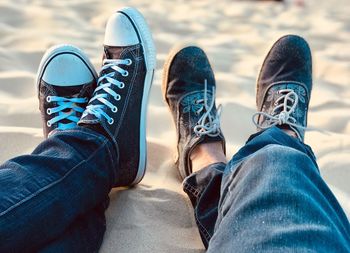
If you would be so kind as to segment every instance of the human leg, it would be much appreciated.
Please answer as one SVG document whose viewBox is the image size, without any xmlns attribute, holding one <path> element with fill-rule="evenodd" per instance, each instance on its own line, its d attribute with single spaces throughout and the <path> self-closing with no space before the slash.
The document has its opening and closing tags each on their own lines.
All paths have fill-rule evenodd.
<svg viewBox="0 0 350 253">
<path fill-rule="evenodd" d="M 108 206 L 109 202 L 109 197 L 108 199 L 94 208 L 83 214 L 77 217 L 71 225 L 60 235 L 53 240 L 46 243 L 37 253 L 55 253 L 68 252 L 72 253 L 89 252 L 98 252 L 100 247 L 101 247 L 106 229 L 106 222 L 105 211 Z"/>
<path fill-rule="evenodd" d="M 261 131 L 265 128 L 269 130 L 252 136 L 246 146 L 239 151 L 227 166 L 223 163 L 214 163 L 187 177 L 184 182 L 184 190 L 189 196 L 195 208 L 195 216 L 204 244 L 210 250 L 218 252 L 230 252 L 235 251 L 242 252 L 290 250 L 294 252 L 322 249 L 311 243 L 313 235 L 319 238 L 315 241 L 325 239 L 331 240 L 331 246 L 325 249 L 331 250 L 335 246 L 337 251 L 346 252 L 348 243 L 348 222 L 340 206 L 318 173 L 318 169 L 311 149 L 302 143 L 303 139 L 312 81 L 311 76 L 311 56 L 307 44 L 300 38 L 296 36 L 288 36 L 281 40 L 282 43 L 273 48 L 265 62 L 258 81 L 258 103 L 259 117 L 256 123 Z M 257 183 L 253 180 L 237 187 L 239 181 L 234 179 L 239 170 L 243 174 L 251 170 L 241 168 L 255 153 L 261 154 L 260 159 L 278 156 L 278 151 L 266 152 L 265 148 L 272 145 L 276 148 L 289 148 L 286 153 L 281 150 L 282 158 L 278 157 L 274 160 L 282 159 L 277 165 L 284 166 L 284 170 L 280 168 L 281 178 L 286 172 L 284 184 L 296 177 L 301 180 L 302 190 L 298 191 L 295 184 L 290 184 L 280 191 L 288 190 L 278 200 L 267 204 L 262 215 L 272 216 L 270 220 L 249 214 L 249 206 L 242 215 L 246 215 L 249 226 L 245 226 L 233 211 L 231 216 L 226 216 L 230 210 L 237 210 L 234 203 L 235 195 L 231 193 L 235 190 L 249 192 L 255 189 L 262 190 L 254 195 L 257 199 L 265 194 L 269 195 L 269 187 L 263 187 L 273 176 L 267 170 L 277 167 L 266 164 L 262 167 L 267 167 L 265 177 L 270 177 L 265 180 L 260 169 L 257 173 L 262 183 L 259 187 L 254 187 Z M 294 233 L 280 233 L 281 241 L 275 241 L 279 238 L 277 233 L 272 238 L 269 228 L 269 222 L 275 218 L 273 208 L 270 215 L 267 209 L 271 207 L 284 209 L 285 223 L 276 222 L 277 226 L 294 225 L 301 222 L 313 224 L 322 223 L 319 227 L 296 226 Z M 288 217 L 288 212 L 285 203 L 289 199 L 293 200 L 298 199 L 295 203 L 300 206 L 313 208 L 314 217 L 305 216 L 299 220 Z M 311 205 L 302 198 L 309 191 L 313 191 Z M 245 237 L 240 237 L 240 230 L 241 226 L 252 232 Z M 298 167 L 294 162 L 304 160 L 299 172 L 295 172 Z M 302 167 L 307 167 L 308 176 L 301 177 L 303 173 Z M 285 166 L 282 161 L 289 161 L 293 166 Z M 174 117 L 178 129 L 181 121 Z M 310 187 L 316 184 L 319 190 L 315 191 Z M 290 211 L 300 214 L 301 208 Z M 265 239 L 268 243 L 259 243 L 260 238 Z M 224 173 L 234 175 L 230 177 L 223 177 Z M 267 226 L 261 226 L 259 222 L 267 222 Z M 269 239 L 274 240 L 275 244 L 269 243 Z M 253 242 L 256 236 L 258 243 Z M 310 173 L 314 175 L 310 181 Z M 227 223 L 223 228 L 219 225 Z M 231 231 L 237 231 L 232 236 Z M 322 229 L 329 229 L 325 233 Z M 298 236 L 299 231 L 303 236 Z M 337 237 L 332 239 L 332 234 Z M 275 124 L 280 128 L 273 127 Z M 244 181 L 242 176 L 239 180 Z M 258 225 L 260 229 L 255 229 Z"/>
<path fill-rule="evenodd" d="M 45 55 L 39 68 L 38 81 L 38 93 L 40 108 L 43 117 L 44 135 L 50 137 L 42 143 L 29 155 L 19 156 L 8 161 L 0 166 L 0 241 L 0 252 L 21 252 L 38 250 L 45 243 L 52 240 L 62 233 L 76 218 L 105 200 L 115 180 L 115 172 L 113 168 L 117 166 L 118 155 L 112 143 L 105 136 L 86 128 L 75 126 L 96 84 L 94 71 L 86 56 L 78 49 L 72 46 L 65 45 L 50 49 Z"/>
<path fill-rule="evenodd" d="M 217 210 L 220 194 L 221 175 L 226 166 L 225 147 L 225 140 L 220 127 L 220 108 L 217 109 L 215 105 L 215 79 L 214 74 L 207 57 L 203 50 L 194 46 L 190 46 L 183 48 L 176 48 L 172 50 L 164 66 L 163 83 L 162 87 L 165 101 L 168 105 L 174 120 L 178 137 L 178 142 L 177 149 L 178 151 L 176 163 L 181 179 L 187 178 L 184 182 L 184 190 L 189 196 L 195 208 L 194 212 L 201 236 L 205 245 L 209 241 L 214 232 L 214 227 L 217 216 Z M 197 171 L 202 166 L 207 168 Z M 211 191 L 206 191 L 207 187 Z M 205 199 L 200 197 L 204 195 Z"/>
<path fill-rule="evenodd" d="M 45 84 L 39 90 L 45 99 L 41 105 L 42 112 L 48 114 L 43 117 L 46 129 L 45 134 L 50 137 L 37 148 L 31 155 L 14 158 L 3 165 L 1 176 L 5 183 L 2 193 L 3 198 L 11 201 L 1 208 L 0 223 L 5 225 L 1 227 L 0 238 L 5 242 L 0 245 L 5 252 L 20 252 L 31 251 L 48 247 L 52 250 L 57 247 L 72 246 L 69 234 L 88 238 L 91 227 L 80 226 L 83 220 L 98 216 L 102 222 L 104 218 L 101 212 L 97 214 L 91 211 L 105 200 L 112 186 L 128 186 L 138 183 L 144 175 L 146 161 L 145 136 L 146 106 L 154 69 L 154 50 L 150 53 L 153 43 L 147 27 L 141 15 L 135 9 L 125 8 L 113 15 L 107 25 L 104 65 L 101 72 L 97 87 L 79 123 L 80 127 L 75 126 L 83 110 L 75 104 L 84 102 L 76 97 L 66 99 L 67 95 L 62 94 L 66 89 L 57 89 Z M 90 221 L 91 226 L 99 229 L 96 244 L 92 248 L 99 245 L 104 223 Z M 69 70 L 69 66 L 61 66 L 61 74 Z M 18 185 L 25 195 L 13 191 Z M 59 90 L 61 94 L 48 94 Z M 60 235 L 63 240 L 68 239 L 68 241 L 59 241 Z M 76 248 L 87 246 L 79 244 Z M 109 122 L 104 119 L 108 114 Z M 117 88 L 123 90 L 119 94 Z M 121 69 L 121 65 L 127 66 Z M 88 231 L 82 231 L 85 227 Z"/>
<path fill-rule="evenodd" d="M 218 207 L 218 216 L 215 227 L 215 232 L 209 243 L 208 252 L 230 252 L 234 251 L 247 252 L 348 252 L 350 248 L 350 226 L 345 214 L 334 196 L 321 176 L 314 157 L 310 148 L 296 139 L 286 134 L 275 126 L 252 138 L 233 158 L 228 164 L 222 177 L 220 200 Z M 206 192 L 212 190 L 206 188 Z"/>
</svg>

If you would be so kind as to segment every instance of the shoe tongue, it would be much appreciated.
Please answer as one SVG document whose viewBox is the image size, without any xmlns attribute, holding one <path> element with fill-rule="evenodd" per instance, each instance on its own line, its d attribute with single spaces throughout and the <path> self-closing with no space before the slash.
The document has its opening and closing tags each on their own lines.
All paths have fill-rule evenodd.
<svg viewBox="0 0 350 253">
<path fill-rule="evenodd" d="M 82 124 L 83 123 L 96 124 L 100 124 L 100 120 L 93 114 L 90 113 L 88 114 L 81 119 Z"/>
<path fill-rule="evenodd" d="M 109 46 L 104 45 L 104 51 L 103 60 L 106 59 L 121 59 L 121 55 L 125 48 L 126 47 Z"/>
<path fill-rule="evenodd" d="M 57 96 L 64 97 L 77 97 L 79 95 L 82 88 L 82 85 L 74 86 L 57 86 L 53 85 L 51 86 L 56 92 Z"/>
<path fill-rule="evenodd" d="M 122 53 L 125 48 L 125 47 L 108 46 L 104 46 L 104 49 L 103 60 L 108 59 L 122 59 Z M 102 73 L 101 71 L 101 75 L 104 74 L 108 74 L 112 72 L 116 72 L 112 69 L 108 68 L 109 69 L 105 69 Z M 105 83 L 107 81 L 105 80 L 101 83 Z"/>
</svg>

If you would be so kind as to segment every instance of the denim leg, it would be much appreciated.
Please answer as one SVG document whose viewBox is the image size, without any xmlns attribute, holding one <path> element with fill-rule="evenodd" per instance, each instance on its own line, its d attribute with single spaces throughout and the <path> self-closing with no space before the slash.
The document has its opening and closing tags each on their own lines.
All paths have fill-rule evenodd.
<svg viewBox="0 0 350 253">
<path fill-rule="evenodd" d="M 117 156 L 114 146 L 107 138 L 89 129 L 78 127 L 72 130 L 59 131 L 38 146 L 31 155 L 25 155 L 9 160 L 0 166 L 0 252 L 19 252 L 36 251 L 48 242 L 63 234 L 66 229 L 80 216 L 91 210 L 106 199 L 115 179 L 115 169 L 117 162 Z"/>
<path fill-rule="evenodd" d="M 106 229 L 106 225 L 105 210 L 107 209 L 109 202 L 109 197 L 108 200 L 101 204 L 100 204 L 95 208 L 82 215 L 78 216 L 74 221 L 64 232 L 64 233 L 52 241 L 47 243 L 42 249 L 38 250 L 38 253 L 63 253 L 61 252 L 77 253 L 98 252 L 102 244 L 104 235 Z"/>
<path fill-rule="evenodd" d="M 197 172 L 193 173 L 184 180 L 183 185 L 183 190 L 186 192 L 190 199 L 194 208 L 194 214 L 195 218 L 199 231 L 200 235 L 205 246 L 207 248 L 209 241 L 214 233 L 214 228 L 218 213 L 218 205 L 220 198 L 220 190 L 222 175 L 225 169 L 226 164 L 222 163 L 216 163 L 211 165 L 210 165 Z"/>
<path fill-rule="evenodd" d="M 221 187 L 202 184 L 205 188 L 202 192 L 211 192 L 212 199 L 219 199 L 217 207 L 207 206 L 197 216 L 203 216 L 218 209 L 215 227 L 206 228 L 207 231 L 215 231 L 209 242 L 208 252 L 350 252 L 350 226 L 345 214 L 334 196 L 321 177 L 313 154 L 310 148 L 296 139 L 289 136 L 277 128 L 271 128 L 266 131 L 252 136 L 247 143 L 229 162 L 224 171 L 215 175 L 217 182 L 221 182 Z M 203 194 L 197 201 L 195 208 L 206 201 Z M 195 183 L 198 173 L 187 178 L 185 184 L 191 178 Z M 211 182 L 210 178 L 201 181 Z"/>
</svg>

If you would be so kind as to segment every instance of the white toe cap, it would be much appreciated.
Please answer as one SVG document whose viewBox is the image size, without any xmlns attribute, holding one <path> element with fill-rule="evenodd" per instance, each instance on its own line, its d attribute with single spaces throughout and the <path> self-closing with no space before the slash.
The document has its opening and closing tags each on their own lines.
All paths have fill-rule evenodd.
<svg viewBox="0 0 350 253">
<path fill-rule="evenodd" d="M 85 84 L 93 81 L 94 77 L 91 71 L 87 65 L 80 56 L 76 54 L 67 52 L 67 53 L 58 54 L 48 62 L 44 71 L 42 79 L 47 83 L 58 86 L 72 86 Z"/>
<path fill-rule="evenodd" d="M 110 17 L 107 23 L 106 28 L 104 41 L 104 45 L 111 46 L 129 46 L 139 44 L 139 40 L 137 34 L 137 33 L 133 25 L 127 16 L 122 13 L 118 12 L 117 12 Z"/>
</svg>

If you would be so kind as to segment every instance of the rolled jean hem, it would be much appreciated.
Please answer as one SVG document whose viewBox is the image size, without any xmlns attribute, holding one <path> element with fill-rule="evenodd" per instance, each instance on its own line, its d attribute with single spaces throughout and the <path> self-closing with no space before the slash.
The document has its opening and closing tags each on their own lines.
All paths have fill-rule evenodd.
<svg viewBox="0 0 350 253">
<path fill-rule="evenodd" d="M 205 224 L 206 220 L 202 221 L 199 215 L 201 206 L 200 205 L 202 197 L 206 197 L 205 191 L 209 188 L 212 189 L 211 185 L 218 186 L 221 184 L 217 180 L 221 181 L 222 174 L 226 167 L 225 163 L 220 162 L 209 165 L 199 171 L 193 173 L 189 176 L 184 179 L 183 184 L 183 188 L 184 192 L 188 195 L 191 201 L 194 208 L 194 216 L 203 242 L 206 248 L 208 245 L 209 241 L 213 235 L 213 231 L 209 231 L 206 227 L 212 227 L 211 225 Z M 210 204 L 217 205 L 219 199 L 220 193 L 216 194 L 217 198 L 212 199 Z M 215 223 L 216 216 L 214 211 L 213 216 L 208 219 Z M 219 188 L 215 190 L 219 190 Z"/>
<path fill-rule="evenodd" d="M 109 139 L 109 138 L 101 133 L 98 132 L 86 127 L 79 126 L 75 127 L 75 128 L 67 130 L 56 130 L 51 134 L 49 138 L 58 135 L 70 133 L 84 132 L 85 134 L 96 137 L 96 138 L 100 143 L 102 145 L 106 145 L 110 159 L 112 162 L 113 167 L 115 167 L 118 165 L 118 161 L 117 157 L 119 157 L 117 153 L 118 148 L 117 147 L 114 151 L 111 146 L 113 146 L 117 144 L 113 142 Z M 110 145 L 107 145 L 109 141 Z"/>
</svg>

